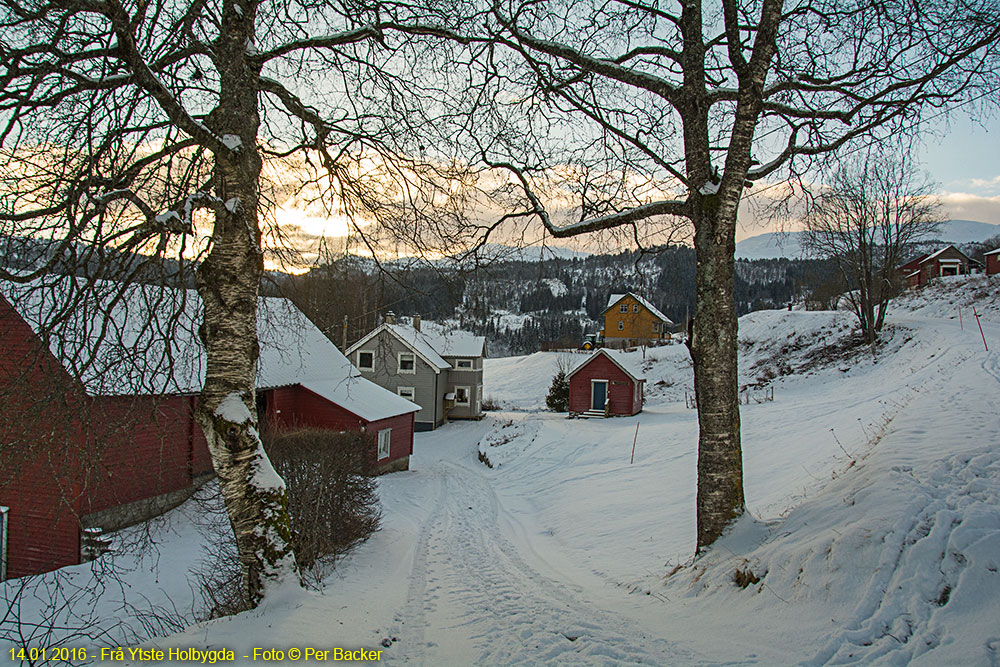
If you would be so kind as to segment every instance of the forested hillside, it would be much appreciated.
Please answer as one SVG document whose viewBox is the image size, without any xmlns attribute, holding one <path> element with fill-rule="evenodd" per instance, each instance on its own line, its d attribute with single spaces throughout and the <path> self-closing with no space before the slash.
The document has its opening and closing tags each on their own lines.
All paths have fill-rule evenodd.
<svg viewBox="0 0 1000 667">
<path fill-rule="evenodd" d="M 491 356 L 536 352 L 544 343 L 579 344 L 584 334 L 601 328 L 599 319 L 611 294 L 632 291 L 645 297 L 681 327 L 694 309 L 694 250 L 684 246 L 670 246 L 643 253 L 630 251 L 613 254 L 531 261 L 502 261 L 469 269 L 447 263 L 419 264 L 399 262 L 377 268 L 372 263 L 351 256 L 330 261 L 304 275 L 281 279 L 281 288 L 339 345 L 345 336 L 349 345 L 377 325 L 388 310 L 400 316 L 420 315 L 428 320 L 446 321 L 488 337 Z M 816 260 L 769 259 L 737 262 L 736 285 L 738 313 L 781 307 L 793 300 L 802 299 L 832 278 L 829 264 Z"/>
</svg>

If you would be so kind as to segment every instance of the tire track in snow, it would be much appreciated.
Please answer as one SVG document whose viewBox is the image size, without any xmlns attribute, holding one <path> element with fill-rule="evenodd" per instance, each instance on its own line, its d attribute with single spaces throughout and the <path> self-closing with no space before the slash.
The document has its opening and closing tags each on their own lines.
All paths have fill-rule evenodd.
<svg viewBox="0 0 1000 667">
<path fill-rule="evenodd" d="M 486 477 L 458 465 L 441 461 L 430 471 L 440 476 L 441 488 L 437 505 L 420 531 L 407 602 L 397 614 L 392 635 L 400 639 L 382 655 L 388 662 L 401 661 L 429 664 L 533 664 L 557 662 L 561 664 L 697 664 L 701 661 L 662 638 L 648 636 L 617 615 L 604 611 L 572 589 L 540 574 L 524 561 L 513 544 L 500 533 L 501 507 Z"/>
</svg>

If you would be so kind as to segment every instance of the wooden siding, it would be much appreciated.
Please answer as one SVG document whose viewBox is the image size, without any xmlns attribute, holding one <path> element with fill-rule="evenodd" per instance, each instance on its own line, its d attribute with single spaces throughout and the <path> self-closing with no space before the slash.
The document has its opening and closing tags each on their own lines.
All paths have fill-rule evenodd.
<svg viewBox="0 0 1000 667">
<path fill-rule="evenodd" d="M 1000 253 L 993 253 L 985 256 L 985 273 L 988 275 L 992 275 L 1000 273 Z"/>
<path fill-rule="evenodd" d="M 0 414 L 0 438 L 9 445 L 0 452 L 0 504 L 11 508 L 8 517 L 8 577 L 18 577 L 38 573 L 79 562 L 81 517 L 89 513 L 192 487 L 192 477 L 212 470 L 206 443 L 193 418 L 193 397 L 88 397 L 7 302 L 0 297 L 0 399 L 5 407 Z"/>
<path fill-rule="evenodd" d="M 606 339 L 613 339 L 617 338 L 643 340 L 664 338 L 666 325 L 647 308 L 630 295 L 626 296 L 604 313 L 604 335 Z M 628 312 L 624 313 L 620 312 L 620 306 L 625 304 Z M 653 324 L 658 322 L 660 331 L 653 331 Z M 622 323 L 623 329 L 618 328 L 620 322 Z"/>
<path fill-rule="evenodd" d="M 289 428 L 312 427 L 343 431 L 363 431 L 371 435 L 374 448 L 378 430 L 392 428 L 390 439 L 390 455 L 388 459 L 381 459 L 380 463 L 388 463 L 412 454 L 414 422 L 414 412 L 369 422 L 338 405 L 299 385 L 265 391 L 267 425 L 271 428 Z"/>
<path fill-rule="evenodd" d="M 609 414 L 629 416 L 641 412 L 642 390 L 643 381 L 639 381 L 638 397 L 636 390 L 636 382 L 609 359 L 602 354 L 595 354 L 586 364 L 571 376 L 569 394 L 569 412 L 581 413 L 591 409 L 591 380 L 608 380 L 608 403 L 610 407 Z"/>
<path fill-rule="evenodd" d="M 454 392 L 457 386 L 469 387 L 469 406 L 463 406 L 456 405 L 448 410 L 448 418 L 463 419 L 478 419 L 482 417 L 481 403 L 483 399 L 479 388 L 483 385 L 483 357 L 459 357 L 444 357 L 453 367 L 446 372 L 447 392 Z M 472 369 L 461 369 L 456 366 L 458 359 L 471 359 L 473 364 Z M 476 409 L 478 400 L 480 404 L 480 409 Z"/>
<path fill-rule="evenodd" d="M 374 351 L 374 370 L 360 369 L 363 377 L 396 394 L 400 386 L 413 387 L 414 393 L 413 402 L 421 406 L 421 410 L 416 413 L 415 422 L 438 426 L 443 418 L 443 397 L 445 393 L 445 380 L 418 355 L 414 353 L 415 361 L 415 374 L 398 373 L 398 354 L 403 353 L 412 353 L 412 349 L 384 330 L 362 347 L 363 351 Z M 352 353 L 350 361 L 357 367 L 359 349 Z"/>
</svg>

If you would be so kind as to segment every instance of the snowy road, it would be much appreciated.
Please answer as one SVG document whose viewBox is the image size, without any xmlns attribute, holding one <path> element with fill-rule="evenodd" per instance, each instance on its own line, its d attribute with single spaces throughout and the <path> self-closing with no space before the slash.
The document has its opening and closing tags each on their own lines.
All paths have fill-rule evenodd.
<svg viewBox="0 0 1000 667">
<path fill-rule="evenodd" d="M 661 664 L 701 662 L 663 638 L 651 637 L 618 615 L 603 610 L 577 588 L 544 576 L 527 564 L 513 543 L 503 536 L 500 521 L 509 520 L 488 481 L 480 472 L 452 462 L 437 461 L 424 471 L 437 479 L 438 487 L 434 509 L 420 529 L 406 603 L 397 613 L 391 635 L 399 639 L 386 654 L 389 662 L 402 661 L 429 664 Z"/>
</svg>

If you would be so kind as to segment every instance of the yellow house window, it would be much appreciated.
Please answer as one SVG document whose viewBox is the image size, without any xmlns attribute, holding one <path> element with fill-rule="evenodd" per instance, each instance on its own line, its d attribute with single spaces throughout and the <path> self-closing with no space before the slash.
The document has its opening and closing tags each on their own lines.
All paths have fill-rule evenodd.
<svg viewBox="0 0 1000 667">
<path fill-rule="evenodd" d="M 620 312 L 623 313 L 627 313 L 628 311 L 628 304 L 624 303 L 620 304 Z"/>
<path fill-rule="evenodd" d="M 633 304 L 633 313 L 638 313 L 639 311 L 639 304 Z"/>
<path fill-rule="evenodd" d="M 621 331 L 624 329 L 624 322 L 621 320 L 619 320 L 618 323 L 618 330 Z"/>
</svg>

